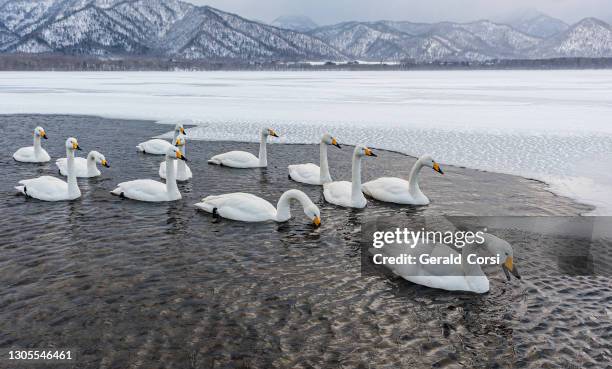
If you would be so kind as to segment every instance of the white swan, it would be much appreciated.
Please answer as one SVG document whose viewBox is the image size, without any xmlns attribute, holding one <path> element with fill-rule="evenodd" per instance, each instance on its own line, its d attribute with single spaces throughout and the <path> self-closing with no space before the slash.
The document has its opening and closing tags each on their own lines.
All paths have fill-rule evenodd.
<svg viewBox="0 0 612 369">
<path fill-rule="evenodd" d="M 192 173 L 189 167 L 184 160 L 180 160 L 177 164 L 175 168 L 177 181 L 187 181 L 193 177 Z M 175 146 L 180 150 L 183 155 L 186 155 L 186 136 L 181 134 L 177 136 L 174 142 Z M 160 163 L 159 171 L 159 175 L 162 179 L 166 179 L 166 170 L 167 166 L 166 161 Z"/>
<path fill-rule="evenodd" d="M 429 199 L 424 195 L 419 186 L 419 174 L 422 167 L 426 166 L 441 174 L 444 174 L 438 163 L 433 160 L 430 155 L 424 155 L 415 163 L 410 173 L 408 181 L 400 178 L 392 177 L 382 177 L 375 180 L 364 183 L 362 189 L 365 194 L 380 201 L 400 204 L 427 205 L 430 203 Z"/>
<path fill-rule="evenodd" d="M 23 180 L 18 183 L 22 185 L 15 187 L 20 193 L 30 197 L 45 201 L 60 201 L 77 199 L 81 196 L 81 192 L 78 186 L 76 176 L 74 165 L 74 150 L 81 150 L 75 138 L 68 138 L 66 142 L 67 169 L 68 175 L 67 182 L 51 176 L 43 176 L 33 179 Z"/>
<path fill-rule="evenodd" d="M 50 161 L 50 157 L 46 151 L 42 148 L 41 143 L 41 138 L 47 139 L 48 137 L 45 131 L 42 127 L 36 127 L 34 131 L 33 146 L 20 148 L 13 155 L 14 160 L 21 162 L 32 163 L 42 163 Z"/>
<path fill-rule="evenodd" d="M 221 165 L 236 168 L 250 168 L 267 167 L 267 155 L 266 142 L 268 136 L 279 137 L 273 129 L 262 129 L 260 133 L 260 141 L 259 158 L 248 152 L 242 151 L 233 151 L 214 156 L 207 162 L 211 164 Z"/>
<path fill-rule="evenodd" d="M 140 201 L 153 202 L 165 202 L 178 200 L 182 198 L 177 186 L 176 180 L 175 159 L 187 160 L 177 148 L 173 147 L 166 152 L 166 164 L 168 171 L 168 177 L 165 184 L 164 183 L 148 179 L 143 179 L 120 183 L 115 190 L 111 191 L 111 194 Z"/>
<path fill-rule="evenodd" d="M 320 167 L 312 163 L 293 165 L 288 165 L 289 177 L 295 181 L 307 184 L 316 185 L 321 185 L 325 183 L 332 182 L 332 179 L 329 170 L 327 151 L 327 145 L 333 145 L 339 148 L 341 148 L 336 139 L 326 132 L 321 139 L 320 146 Z"/>
<path fill-rule="evenodd" d="M 480 264 L 474 262 L 476 257 L 471 258 L 472 263 L 468 262 L 468 256 L 472 254 L 478 256 L 498 256 L 501 265 L 508 280 L 510 280 L 510 273 L 520 280 L 520 276 L 513 262 L 513 249 L 509 243 L 493 235 L 487 233 L 483 234 L 484 243 L 480 244 L 476 243 L 466 244 L 459 253 L 445 244 L 437 243 L 418 243 L 414 247 L 403 244 L 386 245 L 379 249 L 369 249 L 372 255 L 379 254 L 383 256 L 400 257 L 407 255 L 414 257 L 415 263 L 395 264 L 387 263 L 383 265 L 399 276 L 411 282 L 433 288 L 455 291 L 466 291 L 478 293 L 484 293 L 489 291 L 489 281 L 482 269 Z M 421 262 L 421 255 L 426 258 L 433 257 L 461 257 L 461 264 L 426 264 Z"/>
<path fill-rule="evenodd" d="M 91 151 L 86 158 L 78 157 L 74 157 L 74 169 L 77 178 L 88 178 L 100 176 L 102 174 L 97 167 L 97 163 L 107 168 L 111 168 L 109 163 L 102 154 L 96 151 Z M 56 160 L 56 165 L 58 168 L 61 175 L 66 176 L 68 175 L 67 164 L 67 158 L 61 158 Z"/>
<path fill-rule="evenodd" d="M 173 147 L 172 143 L 162 139 L 153 139 L 146 141 L 139 144 L 136 146 L 137 150 L 146 154 L 157 155 L 165 155 L 168 150 Z M 177 123 L 174 128 L 174 132 L 173 143 L 179 134 L 187 135 L 182 123 Z"/>
<path fill-rule="evenodd" d="M 303 206 L 304 212 L 309 219 L 318 227 L 321 222 L 320 213 L 319 209 L 304 192 L 294 189 L 287 191 L 281 195 L 276 208 L 269 202 L 261 198 L 251 194 L 245 193 L 232 193 L 215 196 L 209 196 L 203 199 L 201 202 L 194 205 L 200 209 L 228 219 L 247 222 L 260 222 L 272 220 L 278 222 L 283 222 L 287 221 L 291 218 L 290 205 L 291 200 L 296 200 Z"/>
<path fill-rule="evenodd" d="M 346 207 L 359 208 L 363 208 L 366 206 L 367 202 L 361 190 L 361 159 L 365 156 L 371 156 L 376 157 L 377 155 L 373 153 L 371 149 L 363 146 L 356 146 L 354 152 L 352 160 L 352 181 L 339 181 L 327 183 L 324 184 L 324 196 L 326 201 L 333 204 Z"/>
</svg>

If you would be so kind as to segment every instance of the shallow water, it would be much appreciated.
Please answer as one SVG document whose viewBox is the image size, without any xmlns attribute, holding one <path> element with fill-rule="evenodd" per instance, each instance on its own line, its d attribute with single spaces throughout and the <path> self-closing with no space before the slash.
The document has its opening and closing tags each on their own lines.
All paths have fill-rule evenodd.
<svg viewBox="0 0 612 369">
<path fill-rule="evenodd" d="M 270 145 L 268 169 L 238 170 L 207 165 L 210 155 L 234 149 L 257 151 L 257 144 L 191 141 L 186 149 L 194 179 L 180 186 L 184 200 L 166 204 L 148 204 L 113 197 L 109 193 L 119 181 L 156 177 L 161 158 L 136 153 L 135 144 L 166 131 L 167 127 L 146 122 L 69 116 L 0 116 L 0 195 L 4 199 L 0 204 L 0 347 L 77 347 L 80 361 L 74 368 L 389 367 L 606 367 L 610 361 L 612 324 L 601 308 L 612 305 L 610 278 L 557 276 L 536 260 L 516 256 L 524 280 L 507 283 L 500 270 L 491 276 L 491 292 L 481 296 L 427 289 L 396 278 L 360 275 L 359 244 L 362 224 L 379 216 L 458 215 L 575 215 L 589 209 L 546 191 L 543 184 L 517 177 L 444 166 L 445 177 L 426 169 L 422 174 L 422 188 L 432 201 L 430 207 L 399 207 L 371 201 L 366 210 L 347 210 L 324 203 L 321 188 L 296 184 L 287 178 L 286 165 L 318 158 L 318 147 L 310 145 Z M 64 156 L 63 143 L 70 134 L 76 136 L 85 153 L 95 148 L 105 154 L 111 165 L 99 179 L 79 180 L 84 197 L 74 202 L 46 203 L 14 195 L 13 187 L 21 179 L 57 172 L 52 163 L 41 165 L 17 164 L 10 156 L 16 148 L 31 144 L 30 131 L 37 125 L 44 126 L 50 138 L 43 143 L 53 159 Z M 297 207 L 288 223 L 249 224 L 220 220 L 195 210 L 192 205 L 205 195 L 239 191 L 255 193 L 275 203 L 282 191 L 291 188 L 303 189 L 322 210 L 323 225 L 315 230 Z M 406 176 L 414 159 L 390 152 L 379 152 L 380 157 L 364 160 L 364 180 L 395 172 Z M 352 148 L 329 148 L 332 175 L 339 179 L 349 179 Z"/>
</svg>

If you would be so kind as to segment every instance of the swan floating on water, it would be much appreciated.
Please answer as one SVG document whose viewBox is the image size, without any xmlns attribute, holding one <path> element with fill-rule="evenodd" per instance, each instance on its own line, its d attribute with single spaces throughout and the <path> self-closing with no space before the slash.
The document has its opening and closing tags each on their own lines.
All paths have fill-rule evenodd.
<svg viewBox="0 0 612 369">
<path fill-rule="evenodd" d="M 74 155 L 74 150 L 81 150 L 76 139 L 71 137 L 67 139 L 66 143 L 67 171 L 68 177 L 66 182 L 55 177 L 47 176 L 42 176 L 37 178 L 19 181 L 20 186 L 15 187 L 17 191 L 29 197 L 45 201 L 61 201 L 77 199 L 82 195 L 77 183 L 75 168 Z"/>
<path fill-rule="evenodd" d="M 86 158 L 78 157 L 74 157 L 74 168 L 77 178 L 88 178 L 100 176 L 101 173 L 96 164 L 99 164 L 107 168 L 110 168 L 110 164 L 102 154 L 96 151 L 91 151 Z M 61 158 L 56 160 L 56 165 L 58 168 L 61 175 L 66 176 L 68 175 L 67 158 Z"/>
<path fill-rule="evenodd" d="M 267 151 L 266 144 L 268 136 L 279 137 L 275 131 L 269 128 L 267 129 L 262 129 L 260 133 L 260 141 L 259 158 L 248 152 L 242 151 L 232 151 L 214 156 L 207 162 L 210 164 L 220 165 L 235 168 L 245 169 L 250 168 L 267 167 Z"/>
<path fill-rule="evenodd" d="M 438 163 L 434 161 L 432 157 L 428 155 L 424 155 L 416 161 L 410 173 L 408 181 L 400 178 L 392 177 L 382 177 L 375 180 L 364 183 L 362 189 L 365 194 L 380 201 L 400 204 L 423 205 L 428 205 L 431 201 L 424 195 L 419 186 L 419 174 L 422 167 L 426 166 L 441 174 L 444 174 Z"/>
<path fill-rule="evenodd" d="M 336 139 L 326 132 L 321 139 L 320 146 L 320 167 L 312 163 L 292 165 L 288 165 L 289 177 L 293 180 L 302 183 L 314 185 L 323 185 L 324 183 L 333 182 L 329 171 L 327 152 L 327 145 L 333 145 L 339 148 L 341 148 Z"/>
<path fill-rule="evenodd" d="M 191 170 L 184 160 L 179 160 L 175 168 L 177 181 L 187 181 L 193 177 Z M 186 136 L 182 134 L 179 134 L 174 141 L 175 146 L 181 151 L 182 155 L 186 155 Z M 159 175 L 162 179 L 166 179 L 167 175 L 166 170 L 167 166 L 166 161 L 160 163 L 159 171 Z"/>
<path fill-rule="evenodd" d="M 42 148 L 41 142 L 41 138 L 48 139 L 45 130 L 41 127 L 36 127 L 34 131 L 33 140 L 33 146 L 20 148 L 13 155 L 14 160 L 19 162 L 32 163 L 40 163 L 49 162 L 51 159 L 47 152 Z"/>
<path fill-rule="evenodd" d="M 507 279 L 510 280 L 510 273 L 520 280 L 520 276 L 513 261 L 513 250 L 511 245 L 506 241 L 488 233 L 483 233 L 484 243 L 480 244 L 474 243 L 465 245 L 459 253 L 445 244 L 437 243 L 419 243 L 415 246 L 397 245 L 387 245 L 380 249 L 370 249 L 371 254 L 379 254 L 390 257 L 400 257 L 404 255 L 414 256 L 416 262 L 412 264 L 397 264 L 385 263 L 385 267 L 389 269 L 399 276 L 413 283 L 433 288 L 455 291 L 465 291 L 479 293 L 485 293 L 489 291 L 489 282 L 479 263 L 468 263 L 468 255 L 485 256 L 481 251 L 486 251 L 492 255 L 499 257 L 500 263 Z M 426 264 L 419 262 L 421 255 L 428 257 L 441 258 L 461 258 L 461 264 Z"/>
<path fill-rule="evenodd" d="M 370 149 L 364 146 L 359 145 L 355 147 L 352 159 L 352 181 L 337 181 L 323 184 L 324 190 L 324 196 L 326 201 L 339 206 L 355 208 L 365 208 L 367 201 L 362 192 L 361 185 L 361 159 L 366 156 L 376 157 L 377 155 Z"/>
<path fill-rule="evenodd" d="M 168 172 L 168 177 L 165 184 L 160 182 L 149 179 L 143 179 L 120 183 L 115 190 L 111 191 L 111 194 L 140 201 L 151 202 L 160 202 L 175 201 L 182 198 L 176 182 L 176 178 L 175 159 L 187 161 L 186 157 L 176 147 L 172 147 L 166 151 L 166 165 Z"/>
<path fill-rule="evenodd" d="M 139 144 L 136 146 L 137 150 L 146 154 L 157 155 L 166 155 L 167 150 L 173 147 L 172 143 L 162 139 L 153 139 L 146 141 Z M 173 143 L 179 134 L 186 135 L 186 133 L 182 123 L 176 123 L 174 130 Z"/>
<path fill-rule="evenodd" d="M 287 191 L 281 195 L 276 207 L 269 202 L 257 196 L 246 193 L 232 193 L 215 196 L 209 196 L 203 199 L 201 203 L 196 203 L 195 206 L 204 211 L 215 214 L 228 219 L 246 222 L 260 222 L 272 220 L 278 222 L 287 222 L 291 217 L 290 204 L 291 200 L 297 200 L 302 206 L 307 217 L 312 221 L 314 225 L 319 226 L 321 222 L 320 213 L 319 209 L 304 192 L 293 189 Z"/>
</svg>

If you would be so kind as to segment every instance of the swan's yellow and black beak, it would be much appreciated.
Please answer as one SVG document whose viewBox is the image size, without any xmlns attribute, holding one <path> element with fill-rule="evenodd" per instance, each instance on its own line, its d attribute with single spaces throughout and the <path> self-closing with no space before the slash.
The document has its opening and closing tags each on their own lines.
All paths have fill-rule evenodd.
<svg viewBox="0 0 612 369">
<path fill-rule="evenodd" d="M 107 168 L 110 168 L 110 165 L 108 161 L 106 160 L 102 160 L 101 165 Z"/>
<path fill-rule="evenodd" d="M 337 142 L 336 138 L 332 138 L 332 145 L 337 147 L 337 148 L 341 149 L 341 147 L 339 143 Z"/>
<path fill-rule="evenodd" d="M 41 137 L 45 139 L 48 139 L 48 136 L 47 136 L 45 131 L 41 131 L 40 134 Z"/>
<path fill-rule="evenodd" d="M 279 136 L 274 130 L 270 129 L 269 130 L 269 135 L 273 137 L 279 137 Z"/>
<path fill-rule="evenodd" d="M 77 141 L 74 141 L 72 144 L 73 150 L 77 150 L 82 151 L 82 150 Z"/>
<path fill-rule="evenodd" d="M 186 132 L 184 128 L 182 127 L 180 127 L 179 130 L 180 133 L 184 135 L 186 135 Z"/>
<path fill-rule="evenodd" d="M 321 224 L 321 220 L 319 216 L 316 216 L 313 220 L 313 224 L 317 227 L 319 227 Z"/>
<path fill-rule="evenodd" d="M 518 279 L 522 279 L 518 272 L 513 262 L 513 258 L 512 256 L 508 256 L 505 261 L 502 265 L 502 268 L 505 274 L 508 281 L 510 281 L 510 273 L 515 277 Z"/>
<path fill-rule="evenodd" d="M 187 163 L 188 159 L 179 151 L 176 151 L 176 158 L 180 160 L 186 161 Z"/>
<path fill-rule="evenodd" d="M 183 142 L 180 138 L 177 138 L 175 142 L 175 146 L 181 146 L 184 144 L 184 140 Z"/>
<path fill-rule="evenodd" d="M 367 148 L 365 148 L 365 155 L 368 156 L 377 157 L 377 156 L 371 149 Z"/>
<path fill-rule="evenodd" d="M 433 170 L 443 175 L 444 173 L 441 168 L 439 164 L 436 162 L 434 162 L 433 165 Z"/>
</svg>

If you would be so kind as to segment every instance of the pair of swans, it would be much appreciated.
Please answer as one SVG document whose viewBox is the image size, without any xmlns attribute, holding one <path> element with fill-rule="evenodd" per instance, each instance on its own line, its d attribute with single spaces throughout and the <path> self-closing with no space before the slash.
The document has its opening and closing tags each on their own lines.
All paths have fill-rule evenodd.
<svg viewBox="0 0 612 369">
<path fill-rule="evenodd" d="M 193 177 L 192 171 L 187 164 L 185 160 L 179 160 L 175 168 L 175 176 L 176 180 L 182 182 L 187 181 Z M 186 151 L 187 139 L 185 135 L 179 134 L 174 140 L 174 145 L 181 153 L 184 157 L 186 155 Z M 167 161 L 160 162 L 159 172 L 159 176 L 163 179 L 167 179 Z"/>
<path fill-rule="evenodd" d="M 166 155 L 169 149 L 171 149 L 175 146 L 173 144 L 165 140 L 161 139 L 152 139 L 141 143 L 136 146 L 137 150 L 145 154 L 158 155 Z M 186 132 L 182 123 L 176 123 L 174 131 L 173 141 L 174 143 L 179 134 L 186 135 Z"/>
<path fill-rule="evenodd" d="M 461 264 L 423 264 L 419 262 L 412 264 L 384 264 L 387 268 L 397 275 L 413 283 L 429 287 L 451 291 L 463 291 L 479 293 L 485 293 L 489 291 L 489 281 L 482 269 L 480 264 L 474 263 L 468 263 L 468 255 L 473 254 L 480 256 L 498 256 L 507 279 L 510 280 L 510 274 L 514 275 L 517 279 L 521 279 L 513 260 L 513 248 L 508 242 L 486 232 L 483 236 L 485 242 L 481 244 L 469 244 L 463 247 L 460 253 L 451 248 L 447 245 L 439 243 L 418 243 L 415 247 L 411 248 L 404 245 L 387 245 L 380 249 L 370 249 L 370 253 L 374 255 L 379 253 L 385 256 L 396 257 L 407 255 L 413 256 L 418 261 L 421 255 L 428 255 L 432 257 L 457 257 L 461 258 Z"/>
<path fill-rule="evenodd" d="M 260 141 L 259 156 L 257 157 L 251 153 L 243 151 L 232 151 L 214 156 L 207 162 L 211 164 L 224 166 L 241 169 L 254 168 L 263 168 L 267 167 L 267 139 L 269 136 L 274 137 L 279 137 L 279 135 L 273 130 L 269 128 L 265 128 L 260 131 Z"/>
<path fill-rule="evenodd" d="M 110 194 L 118 196 L 140 201 L 149 202 L 164 202 L 180 200 L 182 197 L 177 185 L 176 177 L 177 171 L 175 165 L 176 160 L 188 161 L 187 159 L 178 148 L 172 146 L 166 150 L 165 159 L 167 177 L 165 183 L 149 179 L 142 179 L 119 183 L 116 188 Z"/>
<path fill-rule="evenodd" d="M 74 158 L 73 168 L 77 178 L 90 178 L 102 175 L 100 171 L 97 167 L 97 163 L 107 168 L 110 168 L 110 164 L 102 154 L 96 151 L 90 151 L 87 158 L 77 157 Z M 64 158 L 56 159 L 56 166 L 58 167 L 59 173 L 63 176 L 68 176 L 68 157 Z"/>
<path fill-rule="evenodd" d="M 49 162 L 51 159 L 49 155 L 42 147 L 41 143 L 41 139 L 48 139 L 45 130 L 41 127 L 36 127 L 34 131 L 33 140 L 33 146 L 20 148 L 13 155 L 14 160 L 19 162 L 30 163 L 42 163 Z"/>
<path fill-rule="evenodd" d="M 76 139 L 72 137 L 67 139 L 65 144 L 67 161 L 67 182 L 51 176 L 42 176 L 37 178 L 19 181 L 20 186 L 15 187 L 17 191 L 26 196 L 45 201 L 60 201 L 73 200 L 81 197 L 81 192 L 78 186 L 76 173 L 74 151 L 81 150 Z"/>
</svg>

